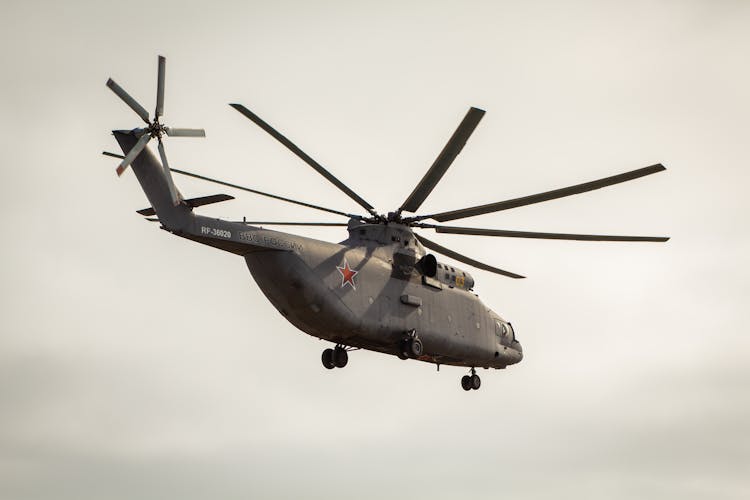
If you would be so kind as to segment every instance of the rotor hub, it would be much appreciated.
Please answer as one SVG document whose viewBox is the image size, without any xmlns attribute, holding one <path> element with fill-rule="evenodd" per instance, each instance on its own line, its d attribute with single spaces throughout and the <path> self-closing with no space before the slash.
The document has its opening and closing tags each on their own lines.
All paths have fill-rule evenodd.
<svg viewBox="0 0 750 500">
<path fill-rule="evenodd" d="M 166 135 L 166 126 L 160 123 L 157 116 L 149 125 L 147 129 L 148 133 L 150 134 L 152 138 L 159 139 L 164 135 Z"/>
<path fill-rule="evenodd" d="M 395 211 L 391 212 L 387 212 L 389 213 L 385 216 L 382 216 L 384 220 L 388 223 L 401 223 L 402 221 L 401 215 L 399 211 Z"/>
</svg>

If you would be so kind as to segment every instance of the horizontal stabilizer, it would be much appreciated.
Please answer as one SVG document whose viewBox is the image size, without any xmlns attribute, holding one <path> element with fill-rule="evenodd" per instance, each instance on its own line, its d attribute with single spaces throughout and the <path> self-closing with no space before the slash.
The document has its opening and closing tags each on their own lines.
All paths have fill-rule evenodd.
<svg viewBox="0 0 750 500">
<path fill-rule="evenodd" d="M 235 199 L 233 196 L 225 194 L 216 194 L 218 195 L 213 195 L 188 199 L 184 200 L 184 203 L 193 208 L 205 205 L 212 204 Z M 152 207 L 141 209 L 136 212 L 144 216 L 153 216 L 157 214 Z"/>
</svg>

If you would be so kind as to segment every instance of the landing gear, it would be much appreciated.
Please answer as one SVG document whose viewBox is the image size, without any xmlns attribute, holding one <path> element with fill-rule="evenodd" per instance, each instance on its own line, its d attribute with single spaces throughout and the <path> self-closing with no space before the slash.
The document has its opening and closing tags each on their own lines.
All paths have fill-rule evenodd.
<svg viewBox="0 0 750 500">
<path fill-rule="evenodd" d="M 409 346 L 412 354 L 416 357 L 422 356 L 424 351 L 422 341 L 418 337 L 414 337 L 411 341 Z"/>
<path fill-rule="evenodd" d="M 422 341 L 417 335 L 415 330 L 410 330 L 407 334 L 408 336 L 401 343 L 398 357 L 405 360 L 411 357 L 418 358 L 424 354 L 424 347 Z"/>
<path fill-rule="evenodd" d="M 476 374 L 475 370 L 472 366 L 471 371 L 471 375 L 467 375 L 463 376 L 461 380 L 461 384 L 462 388 L 466 391 L 472 390 L 478 390 L 481 385 L 481 381 L 480 377 Z"/>
<path fill-rule="evenodd" d="M 322 353 L 321 360 L 323 365 L 326 369 L 341 368 L 345 367 L 348 362 L 348 353 L 346 349 L 343 345 L 338 345 L 333 349 L 325 349 Z"/>
<path fill-rule="evenodd" d="M 411 357 L 419 358 L 424 352 L 424 348 L 422 342 L 419 338 L 415 338 L 402 341 L 399 356 L 399 358 L 403 359 L 407 359 Z"/>
<path fill-rule="evenodd" d="M 333 361 L 334 365 L 338 368 L 342 368 L 346 366 L 348 362 L 348 354 L 343 346 L 337 346 L 333 351 Z"/>
<path fill-rule="evenodd" d="M 321 360 L 323 365 L 326 369 L 333 369 L 335 366 L 333 359 L 334 352 L 333 349 L 328 348 L 323 351 Z"/>
</svg>

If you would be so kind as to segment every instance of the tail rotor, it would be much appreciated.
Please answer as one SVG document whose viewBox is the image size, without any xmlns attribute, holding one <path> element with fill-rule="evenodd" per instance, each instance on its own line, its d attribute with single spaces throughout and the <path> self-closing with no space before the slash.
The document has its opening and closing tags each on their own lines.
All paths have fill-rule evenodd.
<svg viewBox="0 0 750 500">
<path fill-rule="evenodd" d="M 107 82 L 107 86 L 138 115 L 148 126 L 134 131 L 140 136 L 138 141 L 135 145 L 125 156 L 116 169 L 118 176 L 122 175 L 127 168 L 138 156 L 152 139 L 158 139 L 158 149 L 167 182 L 174 205 L 178 205 L 180 201 L 180 196 L 174 185 L 161 136 L 166 135 L 172 137 L 205 137 L 205 131 L 201 129 L 191 129 L 167 127 L 160 122 L 164 109 L 165 73 L 166 59 L 162 56 L 158 56 L 158 65 L 157 94 L 155 113 L 151 121 L 148 111 L 111 78 Z"/>
</svg>

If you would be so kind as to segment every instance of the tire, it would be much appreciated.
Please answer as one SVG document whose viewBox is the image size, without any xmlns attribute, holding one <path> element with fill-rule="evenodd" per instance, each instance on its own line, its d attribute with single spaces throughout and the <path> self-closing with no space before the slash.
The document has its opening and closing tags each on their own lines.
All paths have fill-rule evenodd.
<svg viewBox="0 0 750 500">
<path fill-rule="evenodd" d="M 342 368 L 346 366 L 348 362 L 348 354 L 346 350 L 342 348 L 337 348 L 333 350 L 332 361 L 336 368 Z"/>
<path fill-rule="evenodd" d="M 333 359 L 334 355 L 333 349 L 325 349 L 322 353 L 321 359 L 323 366 L 327 369 L 333 369 L 335 366 Z"/>
<path fill-rule="evenodd" d="M 472 381 L 472 377 L 468 375 L 464 375 L 461 380 L 461 384 L 462 388 L 466 391 L 468 391 L 472 389 L 472 384 L 471 386 Z"/>
<path fill-rule="evenodd" d="M 416 357 L 420 357 L 424 352 L 423 345 L 420 339 L 419 338 L 415 338 L 411 340 L 410 345 L 410 349 L 412 354 Z"/>
<path fill-rule="evenodd" d="M 472 389 L 477 390 L 480 388 L 481 384 L 481 380 L 479 376 L 475 374 L 474 375 L 470 377 L 470 381 L 471 387 Z"/>
</svg>

